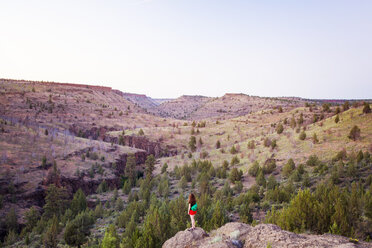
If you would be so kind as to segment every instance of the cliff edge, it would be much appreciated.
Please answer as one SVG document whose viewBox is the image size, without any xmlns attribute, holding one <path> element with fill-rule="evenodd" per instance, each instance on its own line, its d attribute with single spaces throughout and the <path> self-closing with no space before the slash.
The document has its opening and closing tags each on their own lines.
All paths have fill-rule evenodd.
<svg viewBox="0 0 372 248">
<path fill-rule="evenodd" d="M 283 230 L 278 226 L 270 224 L 261 224 L 254 227 L 249 225 L 237 222 L 232 222 L 226 224 L 218 229 L 210 232 L 209 234 L 201 228 L 197 228 L 191 231 L 180 231 L 175 236 L 168 240 L 163 244 L 163 248 L 192 248 L 196 247 L 203 248 L 251 248 L 282 247 L 299 248 L 310 247 L 314 248 L 319 247 L 326 247 L 349 248 L 358 247 L 363 248 L 372 247 L 372 243 L 361 242 L 353 243 L 347 238 L 342 236 L 327 234 L 319 235 L 297 234 Z"/>
</svg>

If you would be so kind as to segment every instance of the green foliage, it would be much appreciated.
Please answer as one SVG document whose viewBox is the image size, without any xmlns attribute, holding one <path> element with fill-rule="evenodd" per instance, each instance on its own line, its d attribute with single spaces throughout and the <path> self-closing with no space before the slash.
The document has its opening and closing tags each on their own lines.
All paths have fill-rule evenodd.
<svg viewBox="0 0 372 248">
<path fill-rule="evenodd" d="M 262 168 L 262 170 L 264 174 L 271 174 L 276 168 L 276 163 L 274 159 L 268 159 L 265 163 Z"/>
<path fill-rule="evenodd" d="M 115 226 L 111 224 L 106 230 L 104 237 L 102 241 L 102 248 L 119 248 L 120 246 L 120 239 L 116 231 L 116 230 Z"/>
<path fill-rule="evenodd" d="M 220 140 L 217 140 L 216 145 L 216 149 L 219 149 L 221 147 L 221 143 Z"/>
<path fill-rule="evenodd" d="M 144 134 L 144 132 L 141 128 L 138 133 L 138 135 L 143 136 Z"/>
<path fill-rule="evenodd" d="M 87 206 L 87 201 L 84 193 L 81 188 L 74 194 L 73 200 L 71 201 L 71 205 L 70 209 L 71 209 L 74 215 L 76 215 L 81 212 L 85 210 L 86 210 Z"/>
<path fill-rule="evenodd" d="M 265 189 L 266 185 L 266 180 L 264 174 L 262 170 L 259 170 L 259 171 L 256 178 L 256 183 L 259 185 L 264 187 Z"/>
<path fill-rule="evenodd" d="M 349 101 L 345 101 L 343 105 L 343 111 L 347 111 L 350 107 Z"/>
<path fill-rule="evenodd" d="M 282 124 L 280 123 L 276 128 L 276 132 L 279 134 L 281 134 L 284 130 L 284 128 Z"/>
<path fill-rule="evenodd" d="M 232 165 L 230 166 L 233 166 L 240 163 L 240 161 L 238 157 L 236 156 L 234 156 L 231 160 L 230 164 Z"/>
<path fill-rule="evenodd" d="M 49 185 L 45 199 L 44 212 L 44 216 L 47 218 L 51 218 L 55 215 L 58 217 L 62 216 L 64 212 L 67 207 L 68 201 L 68 195 L 65 189 L 56 187 L 54 184 L 50 184 L 52 185 Z"/>
<path fill-rule="evenodd" d="M 52 219 L 52 222 L 43 236 L 43 241 L 44 247 L 49 248 L 57 248 L 58 242 L 57 236 L 59 232 L 58 227 L 58 219 L 55 215 Z"/>
<path fill-rule="evenodd" d="M 126 164 L 125 171 L 124 170 L 126 176 L 130 179 L 130 181 L 134 186 L 136 179 L 136 169 L 135 171 L 136 163 L 136 159 L 134 155 L 135 154 L 129 154 L 127 158 Z"/>
<path fill-rule="evenodd" d="M 146 168 L 145 166 L 145 173 L 146 177 L 152 178 L 152 174 L 154 169 L 155 162 L 155 158 L 153 154 L 149 155 L 146 159 L 145 164 Z"/>
<path fill-rule="evenodd" d="M 26 220 L 25 229 L 24 227 L 25 232 L 29 232 L 30 231 L 35 227 L 37 223 L 40 218 L 40 214 L 38 210 L 37 210 L 35 206 L 32 206 L 25 214 L 25 222 Z"/>
<path fill-rule="evenodd" d="M 123 193 L 128 195 L 131 191 L 131 187 L 132 183 L 131 184 L 130 180 L 126 180 L 124 183 L 122 190 Z"/>
<path fill-rule="evenodd" d="M 255 161 L 251 166 L 248 171 L 249 175 L 252 175 L 250 176 L 256 177 L 257 176 L 260 169 L 260 167 L 258 161 Z"/>
<path fill-rule="evenodd" d="M 231 171 L 229 178 L 232 183 L 235 183 L 236 181 L 240 181 L 242 177 L 243 173 L 242 171 L 237 169 L 238 168 L 233 168 Z"/>
<path fill-rule="evenodd" d="M 233 145 L 230 150 L 231 155 L 232 154 L 234 154 L 238 153 L 238 151 L 235 146 L 236 145 Z"/>
<path fill-rule="evenodd" d="M 313 135 L 312 141 L 313 139 L 313 144 L 315 144 L 319 143 L 318 137 L 317 136 L 315 132 Z"/>
<path fill-rule="evenodd" d="M 362 104 L 364 104 L 363 111 L 364 115 L 365 114 L 371 113 L 371 109 L 369 103 L 365 102 Z"/>
<path fill-rule="evenodd" d="M 335 119 L 335 123 L 338 123 L 340 121 L 339 114 L 337 114 Z"/>
<path fill-rule="evenodd" d="M 321 164 L 321 162 L 317 156 L 315 155 L 311 155 L 306 162 L 306 165 L 309 166 L 319 166 L 317 165 Z"/>
<path fill-rule="evenodd" d="M 306 133 L 303 131 L 302 131 L 299 136 L 300 141 L 301 140 L 305 140 L 306 138 Z"/>
<path fill-rule="evenodd" d="M 255 141 L 254 140 L 250 140 L 248 143 L 247 147 L 249 148 L 247 149 L 255 149 Z"/>
<path fill-rule="evenodd" d="M 295 169 L 295 164 L 292 158 L 290 158 L 287 162 L 282 168 L 282 172 L 283 176 L 288 178 Z"/>
<path fill-rule="evenodd" d="M 360 134 L 361 132 L 359 127 L 355 125 L 350 131 L 349 136 L 348 134 L 348 138 L 353 140 L 355 141 L 359 139 L 360 138 Z"/>
<path fill-rule="evenodd" d="M 100 194 L 101 193 L 107 192 L 109 190 L 108 185 L 106 181 L 107 180 L 103 180 L 99 185 L 97 188 L 96 192 Z"/>
<path fill-rule="evenodd" d="M 12 231 L 17 232 L 19 226 L 17 220 L 17 216 L 14 208 L 11 208 L 9 212 L 6 214 L 5 219 L 5 224 L 6 228 L 8 231 Z"/>
<path fill-rule="evenodd" d="M 168 164 L 166 163 L 165 162 L 161 169 L 161 172 L 162 174 L 166 172 L 168 167 Z"/>
<path fill-rule="evenodd" d="M 195 152 L 196 148 L 196 138 L 195 136 L 191 136 L 188 144 L 191 151 L 194 152 Z"/>
<path fill-rule="evenodd" d="M 90 234 L 90 229 L 92 225 L 93 225 L 95 221 L 93 216 L 90 212 L 86 211 L 79 213 L 73 220 L 67 223 L 64 234 L 64 238 L 66 243 L 71 246 L 77 246 L 79 247 L 87 241 L 87 236 L 91 235 Z"/>
<path fill-rule="evenodd" d="M 185 176 L 182 176 L 182 177 L 179 182 L 178 184 L 179 188 L 182 188 L 180 189 L 185 190 L 187 186 L 187 180 Z"/>
</svg>

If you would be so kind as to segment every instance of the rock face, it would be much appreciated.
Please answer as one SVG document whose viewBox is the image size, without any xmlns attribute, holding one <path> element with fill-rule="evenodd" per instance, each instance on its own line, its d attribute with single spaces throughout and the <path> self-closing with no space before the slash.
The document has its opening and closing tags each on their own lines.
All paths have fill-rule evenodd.
<svg viewBox="0 0 372 248">
<path fill-rule="evenodd" d="M 309 247 L 313 248 L 328 247 L 347 248 L 358 247 L 363 248 L 372 247 L 372 244 L 364 242 L 359 242 L 355 244 L 350 242 L 348 238 L 336 235 L 327 234 L 321 235 L 317 235 L 297 234 L 282 230 L 278 226 L 270 224 L 261 224 L 254 227 L 249 225 L 237 222 L 231 222 L 213 231 L 208 235 L 203 229 L 197 228 L 192 231 L 180 231 L 172 238 L 168 240 L 163 244 L 163 248 L 191 248 L 195 247 L 206 248 L 252 248 L 281 247 L 302 248 Z"/>
</svg>

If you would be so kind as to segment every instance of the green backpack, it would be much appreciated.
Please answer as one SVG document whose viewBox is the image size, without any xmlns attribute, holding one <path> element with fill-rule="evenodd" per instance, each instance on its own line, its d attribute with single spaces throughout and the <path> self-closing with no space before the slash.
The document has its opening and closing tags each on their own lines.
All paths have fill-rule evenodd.
<svg viewBox="0 0 372 248">
<path fill-rule="evenodd" d="M 192 211 L 197 211 L 197 203 L 195 203 L 191 208 Z"/>
</svg>

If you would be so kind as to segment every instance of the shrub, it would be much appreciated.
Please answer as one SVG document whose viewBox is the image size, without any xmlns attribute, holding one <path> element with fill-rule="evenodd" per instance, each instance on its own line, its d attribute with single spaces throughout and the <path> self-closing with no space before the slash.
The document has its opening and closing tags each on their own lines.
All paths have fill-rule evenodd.
<svg viewBox="0 0 372 248">
<path fill-rule="evenodd" d="M 350 108 L 349 101 L 345 101 L 345 103 L 343 105 L 343 110 L 345 111 L 349 109 Z"/>
<path fill-rule="evenodd" d="M 364 102 L 363 113 L 367 114 L 370 113 L 371 113 L 371 109 L 369 103 Z"/>
<path fill-rule="evenodd" d="M 231 155 L 232 154 L 236 154 L 238 151 L 235 147 L 235 145 L 233 145 L 230 150 Z"/>
<path fill-rule="evenodd" d="M 319 143 L 319 141 L 315 132 L 313 135 L 313 144 L 315 144 Z"/>
<path fill-rule="evenodd" d="M 335 123 L 338 123 L 340 120 L 338 113 L 335 118 Z"/>
<path fill-rule="evenodd" d="M 282 124 L 281 123 L 277 126 L 276 131 L 279 135 L 280 134 L 282 133 L 284 129 Z"/>
<path fill-rule="evenodd" d="M 319 159 L 316 155 L 311 155 L 308 159 L 306 163 L 307 166 L 317 166 L 321 163 Z"/>
<path fill-rule="evenodd" d="M 284 166 L 283 165 L 282 172 L 283 176 L 287 177 L 288 178 L 294 170 L 295 168 L 295 164 L 292 158 L 290 158 Z"/>
<path fill-rule="evenodd" d="M 251 166 L 248 171 L 249 175 L 254 176 L 252 177 L 256 177 L 260 169 L 260 167 L 258 161 L 255 161 Z"/>
<path fill-rule="evenodd" d="M 233 168 L 230 174 L 229 178 L 232 183 L 235 183 L 236 181 L 240 181 L 242 177 L 243 173 L 242 171 L 237 169 L 238 168 Z"/>
<path fill-rule="evenodd" d="M 306 138 L 306 133 L 303 131 L 302 131 L 299 136 L 300 141 L 301 140 L 305 140 Z"/>
<path fill-rule="evenodd" d="M 196 138 L 195 136 L 191 136 L 189 142 L 189 144 L 188 144 L 191 151 L 194 152 L 196 149 Z"/>
<path fill-rule="evenodd" d="M 161 169 L 161 172 L 162 174 L 166 172 L 168 167 L 167 163 L 164 163 L 164 164 Z"/>
<path fill-rule="evenodd" d="M 255 144 L 254 140 L 250 140 L 252 141 L 249 141 L 247 147 L 248 145 L 248 149 L 255 149 Z"/>
<path fill-rule="evenodd" d="M 273 172 L 276 168 L 276 164 L 274 159 L 268 159 L 263 166 L 262 169 L 264 173 L 265 174 L 269 174 Z"/>
<path fill-rule="evenodd" d="M 138 133 L 138 135 L 143 136 L 144 134 L 144 132 L 141 128 Z"/>
<path fill-rule="evenodd" d="M 240 161 L 238 157 L 236 156 L 234 156 L 231 161 L 230 163 L 232 167 L 233 166 L 240 163 Z"/>
<path fill-rule="evenodd" d="M 217 140 L 216 145 L 216 149 L 219 149 L 221 146 L 221 144 L 219 140 Z"/>
<path fill-rule="evenodd" d="M 360 138 L 360 131 L 359 127 L 355 125 L 350 131 L 349 136 L 348 134 L 348 138 L 353 140 L 355 141 Z"/>
<path fill-rule="evenodd" d="M 264 142 L 264 146 L 267 147 L 269 147 L 271 144 L 271 140 L 269 138 L 265 138 Z"/>
</svg>

